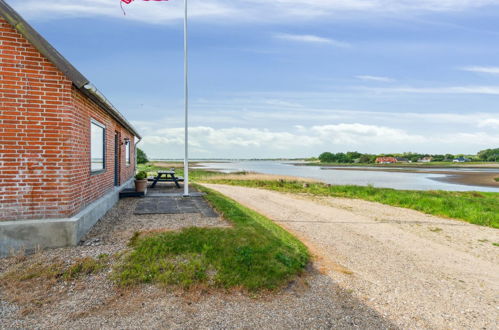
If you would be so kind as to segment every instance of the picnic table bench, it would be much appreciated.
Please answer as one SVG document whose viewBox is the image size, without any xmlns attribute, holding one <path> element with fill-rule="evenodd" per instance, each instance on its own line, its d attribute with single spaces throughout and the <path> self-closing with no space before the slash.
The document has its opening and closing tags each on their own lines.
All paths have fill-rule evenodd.
<svg viewBox="0 0 499 330">
<path fill-rule="evenodd" d="M 179 184 L 179 182 L 183 182 L 185 178 L 181 177 L 177 177 L 174 170 L 169 170 L 171 171 L 158 171 L 158 173 L 156 177 L 149 177 L 148 180 L 149 181 L 154 183 L 151 186 L 151 188 L 155 188 L 155 187 L 158 182 L 173 182 L 176 184 L 177 188 L 181 188 Z"/>
</svg>

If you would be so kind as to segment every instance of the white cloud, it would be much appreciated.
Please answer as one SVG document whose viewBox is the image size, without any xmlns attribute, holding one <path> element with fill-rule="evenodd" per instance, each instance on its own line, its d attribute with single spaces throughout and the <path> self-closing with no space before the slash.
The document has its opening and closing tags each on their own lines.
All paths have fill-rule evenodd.
<svg viewBox="0 0 499 330">
<path fill-rule="evenodd" d="M 437 129 L 422 130 L 396 127 L 388 122 L 384 125 L 367 124 L 355 122 L 324 125 L 290 124 L 283 126 L 268 128 L 236 127 L 235 126 L 218 128 L 202 125 L 190 127 L 190 144 L 192 158 L 255 158 L 300 157 L 317 155 L 324 151 L 350 151 L 354 150 L 373 153 L 410 151 L 436 153 L 472 153 L 499 144 L 499 133 L 494 129 L 499 123 L 499 118 L 481 116 L 481 120 L 477 120 L 467 125 L 456 125 L 456 131 L 441 131 Z M 141 146 L 152 158 L 181 158 L 183 154 L 183 127 L 164 128 L 168 121 L 149 124 Z M 420 121 L 425 122 L 433 117 L 428 117 L 424 114 L 405 118 L 411 122 Z M 441 120 L 452 119 L 452 115 L 441 114 Z M 466 118 L 454 119 L 460 122 Z"/>
<path fill-rule="evenodd" d="M 488 119 L 480 120 L 478 123 L 478 127 L 487 128 L 499 128 L 499 119 L 489 118 Z"/>
<path fill-rule="evenodd" d="M 425 94 L 472 94 L 495 95 L 499 95 L 499 86 L 452 86 L 448 87 L 430 87 L 426 88 L 414 87 L 401 87 L 379 88 L 360 88 L 365 90 L 369 90 L 380 93 L 402 93 Z"/>
<path fill-rule="evenodd" d="M 289 34 L 281 33 L 273 36 L 278 39 L 296 42 L 310 43 L 319 44 L 326 44 L 334 46 L 343 48 L 350 47 L 350 44 L 332 39 L 318 36 L 314 35 L 300 34 Z"/>
<path fill-rule="evenodd" d="M 359 75 L 355 78 L 365 81 L 384 82 L 393 82 L 394 80 L 394 79 L 387 77 L 379 76 L 363 75 Z"/>
<path fill-rule="evenodd" d="M 424 136 L 410 134 L 403 130 L 381 126 L 360 124 L 356 123 L 352 124 L 343 124 L 331 125 L 313 126 L 312 131 L 316 133 L 325 141 L 330 141 L 335 144 L 357 145 L 363 145 L 367 143 L 388 143 L 393 145 L 411 143 L 423 143 L 428 140 Z"/>
<path fill-rule="evenodd" d="M 136 1 L 129 5 L 122 4 L 127 16 L 125 16 L 120 8 L 120 2 L 117 0 L 83 0 L 78 2 L 65 0 L 53 0 L 49 2 L 45 1 L 41 2 L 36 0 L 25 0 L 21 1 L 13 1 L 12 6 L 22 14 L 30 18 L 37 18 L 49 20 L 61 18 L 76 17 L 89 17 L 100 16 L 133 20 L 151 24 L 166 24 L 183 18 L 183 12 L 182 1 L 156 2 L 152 1 L 148 2 Z M 213 18 L 228 17 L 236 15 L 238 9 L 228 4 L 224 4 L 223 1 L 193 1 L 195 5 L 191 6 L 190 13 L 191 18 Z"/>
<path fill-rule="evenodd" d="M 258 21 L 273 22 L 286 20 L 307 19 L 314 19 L 320 17 L 340 16 L 346 12 L 355 12 L 372 14 L 381 13 L 385 15 L 391 13 L 422 11 L 456 11 L 495 5 L 499 5 L 499 0 L 345 0 L 241 0 L 237 1 L 229 0 L 192 0 L 190 4 L 191 13 L 192 17 L 215 19 L 224 18 L 224 22 L 251 22 Z M 37 0 L 13 0 L 8 2 L 30 18 L 53 19 L 77 16 L 81 17 L 102 16 L 120 18 L 124 18 L 119 6 L 119 0 L 82 0 L 78 2 L 66 0 L 41 1 Z M 153 24 L 164 24 L 182 18 L 182 1 L 157 2 L 151 1 L 135 1 L 130 5 L 126 5 L 127 18 Z"/>
<path fill-rule="evenodd" d="M 499 75 L 499 67 L 481 66 L 469 66 L 471 67 L 466 67 L 462 68 L 463 71 L 467 71 L 477 73 L 482 73 L 495 75 Z"/>
</svg>

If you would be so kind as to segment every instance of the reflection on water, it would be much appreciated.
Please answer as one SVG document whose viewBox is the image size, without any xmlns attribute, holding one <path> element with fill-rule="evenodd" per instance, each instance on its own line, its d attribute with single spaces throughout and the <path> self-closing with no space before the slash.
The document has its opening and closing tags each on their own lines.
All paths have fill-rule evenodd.
<svg viewBox="0 0 499 330">
<path fill-rule="evenodd" d="M 309 178 L 316 179 L 327 183 L 339 185 L 355 185 L 364 186 L 371 185 L 378 187 L 391 188 L 405 190 L 438 190 L 461 191 L 480 191 L 499 192 L 499 188 L 472 186 L 448 183 L 434 180 L 437 179 L 447 177 L 447 174 L 437 174 L 425 173 L 425 169 L 419 169 L 421 173 L 388 172 L 378 171 L 346 170 L 325 169 L 315 166 L 296 166 L 289 163 L 274 161 L 233 161 L 235 162 L 213 163 L 199 163 L 205 167 L 218 170 L 227 173 L 244 171 Z M 499 170 L 483 169 L 472 170 L 475 171 L 496 172 Z M 469 171 L 469 169 L 444 169 L 447 171 Z M 434 172 L 437 169 L 429 169 Z"/>
</svg>

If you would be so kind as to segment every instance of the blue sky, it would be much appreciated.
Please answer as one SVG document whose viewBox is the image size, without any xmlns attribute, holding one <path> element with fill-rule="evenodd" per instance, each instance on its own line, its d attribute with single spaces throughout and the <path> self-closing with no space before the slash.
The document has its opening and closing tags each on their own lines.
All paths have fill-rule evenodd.
<svg viewBox="0 0 499 330">
<path fill-rule="evenodd" d="M 399 152 L 410 151 L 436 153 L 475 153 L 483 148 L 499 147 L 499 0 L 274 0 L 190 0 L 191 8 L 190 54 L 191 74 L 191 153 L 194 158 L 253 158 L 318 156 L 322 151 Z M 10 4 L 101 90 L 145 136 L 141 146 L 152 158 L 183 158 L 183 67 L 182 0 L 163 2 L 136 2 L 124 7 L 127 15 L 123 15 L 118 0 L 9 0 Z"/>
</svg>

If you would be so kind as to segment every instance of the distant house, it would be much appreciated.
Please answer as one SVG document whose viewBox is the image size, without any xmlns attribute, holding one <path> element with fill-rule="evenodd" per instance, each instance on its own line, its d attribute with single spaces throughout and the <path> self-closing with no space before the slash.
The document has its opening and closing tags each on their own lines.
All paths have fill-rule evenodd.
<svg viewBox="0 0 499 330">
<path fill-rule="evenodd" d="M 401 157 L 396 157 L 397 162 L 400 163 L 408 163 L 409 161 L 409 159 Z"/>
<path fill-rule="evenodd" d="M 458 163 L 470 162 L 472 160 L 467 158 L 461 157 L 458 158 L 454 159 L 453 162 Z"/>
<path fill-rule="evenodd" d="M 118 200 L 119 191 L 132 183 L 135 170 L 135 147 L 141 136 L 133 127 L 92 84 L 17 13 L 4 0 L 0 0 L 0 217 L 0 256 L 5 256 L 12 251 L 75 245 L 81 238 Z"/>
<path fill-rule="evenodd" d="M 377 157 L 375 161 L 378 164 L 388 164 L 397 163 L 397 159 L 394 157 Z"/>
<path fill-rule="evenodd" d="M 433 161 L 433 157 L 424 157 L 420 159 L 419 158 L 418 162 L 423 163 L 428 163 Z"/>
</svg>

